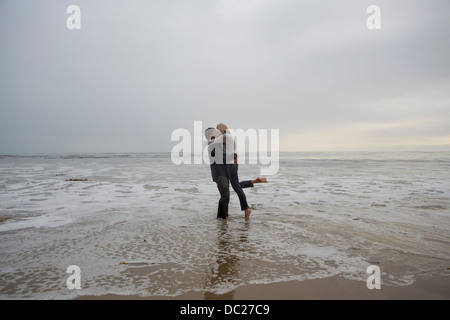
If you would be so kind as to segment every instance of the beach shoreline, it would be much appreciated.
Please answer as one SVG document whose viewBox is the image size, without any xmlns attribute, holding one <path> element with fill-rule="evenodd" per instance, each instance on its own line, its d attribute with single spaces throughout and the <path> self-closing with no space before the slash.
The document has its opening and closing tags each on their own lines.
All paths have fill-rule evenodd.
<svg viewBox="0 0 450 320">
<path fill-rule="evenodd" d="M 218 193 L 211 180 L 209 168 L 200 166 L 187 167 L 170 165 L 170 155 L 162 154 L 75 155 L 67 156 L 42 155 L 2 158 L 0 170 L 3 186 L 0 190 L 0 254 L 1 258 L 0 293 L 2 299 L 52 300 L 97 299 L 199 300 L 211 299 L 244 300 L 358 299 L 448 299 L 450 268 L 450 198 L 447 153 L 431 154 L 365 154 L 345 155 L 333 153 L 321 154 L 281 154 L 279 175 L 270 178 L 270 182 L 248 190 L 253 216 L 246 222 L 235 195 L 230 199 L 230 217 L 223 221 L 216 218 Z M 66 271 L 73 266 L 79 267 L 80 290 L 71 290 L 66 281 L 73 275 Z M 381 279 L 381 289 L 369 290 L 365 284 L 370 275 Z M 239 168 L 248 177 L 257 177 L 257 168 L 245 166 Z"/>
<path fill-rule="evenodd" d="M 381 289 L 368 289 L 364 281 L 351 280 L 338 276 L 334 276 L 326 278 L 300 281 L 295 281 L 277 282 L 266 284 L 256 284 L 244 285 L 224 294 L 216 294 L 205 291 L 191 291 L 178 296 L 148 296 L 108 294 L 96 296 L 89 295 L 76 297 L 76 300 L 450 300 L 450 277 L 446 276 L 427 276 L 417 276 L 414 283 L 409 285 L 395 286 L 381 285 Z"/>
</svg>

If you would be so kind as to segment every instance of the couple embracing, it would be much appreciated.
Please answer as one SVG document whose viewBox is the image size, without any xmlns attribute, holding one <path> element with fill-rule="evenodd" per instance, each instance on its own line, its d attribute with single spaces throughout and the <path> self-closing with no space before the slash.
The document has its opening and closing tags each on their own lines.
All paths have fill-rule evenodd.
<svg viewBox="0 0 450 320">
<path fill-rule="evenodd" d="M 220 197 L 217 214 L 217 218 L 227 219 L 228 215 L 228 208 L 230 197 L 229 185 L 231 184 L 233 190 L 237 193 L 240 203 L 241 210 L 245 212 L 245 219 L 248 220 L 251 213 L 251 208 L 248 204 L 243 188 L 253 187 L 255 183 L 265 183 L 268 181 L 264 178 L 258 178 L 254 180 L 239 181 L 238 174 L 238 159 L 236 151 L 235 139 L 230 133 L 226 125 L 221 123 L 215 128 L 210 127 L 205 130 L 205 136 L 208 142 L 208 153 L 210 161 L 211 174 L 213 180 L 216 184 L 220 194 Z"/>
</svg>

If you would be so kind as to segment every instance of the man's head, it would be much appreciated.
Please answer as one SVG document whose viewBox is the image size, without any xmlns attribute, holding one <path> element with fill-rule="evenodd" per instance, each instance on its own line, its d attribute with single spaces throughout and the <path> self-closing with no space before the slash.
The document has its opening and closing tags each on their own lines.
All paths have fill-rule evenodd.
<svg viewBox="0 0 450 320">
<path fill-rule="evenodd" d="M 212 136 L 215 130 L 215 128 L 211 127 L 210 127 L 206 129 L 204 133 L 205 134 L 205 138 L 208 140 L 211 140 L 211 136 Z"/>
<path fill-rule="evenodd" d="M 205 138 L 208 140 L 214 139 L 221 135 L 222 133 L 218 130 L 212 127 L 210 127 L 205 130 Z"/>
</svg>

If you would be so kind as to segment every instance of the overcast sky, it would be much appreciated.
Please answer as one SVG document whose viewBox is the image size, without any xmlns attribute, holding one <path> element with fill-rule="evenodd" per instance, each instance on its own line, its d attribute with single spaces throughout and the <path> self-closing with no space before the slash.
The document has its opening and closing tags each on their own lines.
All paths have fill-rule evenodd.
<svg viewBox="0 0 450 320">
<path fill-rule="evenodd" d="M 183 128 L 193 131 L 194 120 L 202 120 L 204 128 L 224 121 L 230 128 L 280 129 L 280 151 L 345 150 L 450 150 L 450 1 L 446 0 L 371 0 L 168 0 L 42 1 L 0 0 L 0 153 L 93 152 L 137 152 L 170 151 L 175 144 L 170 138 L 174 129 Z M 81 30 L 68 30 L 66 8 L 73 3 L 81 8 Z M 366 25 L 368 5 L 377 4 L 381 10 L 381 30 L 369 30 Z"/>
</svg>

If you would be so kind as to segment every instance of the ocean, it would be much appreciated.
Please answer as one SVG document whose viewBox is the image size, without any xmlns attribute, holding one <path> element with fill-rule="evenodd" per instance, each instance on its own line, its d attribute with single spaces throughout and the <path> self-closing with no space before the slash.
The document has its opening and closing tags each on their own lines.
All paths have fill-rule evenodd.
<svg viewBox="0 0 450 320">
<path fill-rule="evenodd" d="M 0 155 L 0 299 L 72 299 L 80 296 L 114 294 L 147 296 L 175 296 L 192 291 L 208 292 L 209 297 L 216 297 L 234 290 L 240 285 L 323 278 L 337 276 L 361 281 L 362 286 L 366 285 L 368 267 L 375 265 L 381 270 L 381 285 L 401 286 L 413 283 L 418 275 L 450 275 L 450 152 L 305 152 L 301 153 L 280 153 L 279 171 L 274 175 L 267 176 L 268 182 L 244 190 L 253 209 L 250 220 L 245 221 L 236 193 L 231 190 L 230 215 L 227 220 L 216 219 L 219 194 L 207 164 L 173 164 L 169 153 L 125 153 Z M 243 164 L 239 168 L 240 180 L 254 179 L 260 175 L 259 165 Z M 79 267 L 80 289 L 69 289 L 66 282 L 71 275 L 67 270 L 72 264 Z"/>
</svg>

